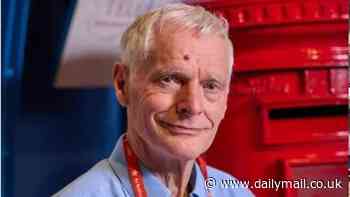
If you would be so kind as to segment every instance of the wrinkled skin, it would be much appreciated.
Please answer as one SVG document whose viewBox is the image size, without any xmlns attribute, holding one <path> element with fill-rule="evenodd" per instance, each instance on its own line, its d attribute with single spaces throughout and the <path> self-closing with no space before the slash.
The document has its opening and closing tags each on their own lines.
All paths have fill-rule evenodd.
<svg viewBox="0 0 350 197">
<path fill-rule="evenodd" d="M 219 125 L 224 116 L 226 109 L 230 78 L 229 71 L 230 64 L 229 57 L 232 52 L 227 40 L 217 35 L 199 35 L 192 31 L 182 30 L 175 33 L 165 32 L 157 36 L 152 53 L 152 61 L 146 65 L 140 65 L 131 73 L 124 65 L 118 65 L 115 72 L 114 81 L 119 102 L 127 108 L 128 128 L 128 137 L 138 143 L 147 154 L 155 154 L 161 157 L 177 160 L 193 160 L 208 149 L 214 139 Z"/>
</svg>

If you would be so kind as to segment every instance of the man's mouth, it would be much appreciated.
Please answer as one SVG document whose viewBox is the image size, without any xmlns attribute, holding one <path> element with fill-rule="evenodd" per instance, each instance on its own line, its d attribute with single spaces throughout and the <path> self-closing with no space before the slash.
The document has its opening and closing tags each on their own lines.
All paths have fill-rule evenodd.
<svg viewBox="0 0 350 197">
<path fill-rule="evenodd" d="M 159 121 L 161 127 L 165 128 L 169 130 L 170 130 L 170 132 L 176 135 L 196 135 L 201 131 L 205 129 L 207 128 L 204 128 L 194 127 L 183 125 L 178 124 L 174 124 L 167 122 L 163 121 Z"/>
</svg>

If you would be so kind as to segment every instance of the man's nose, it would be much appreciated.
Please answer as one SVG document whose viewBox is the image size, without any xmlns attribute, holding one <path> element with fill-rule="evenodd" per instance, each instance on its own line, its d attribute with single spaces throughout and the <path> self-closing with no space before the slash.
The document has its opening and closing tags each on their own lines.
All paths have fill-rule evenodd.
<svg viewBox="0 0 350 197">
<path fill-rule="evenodd" d="M 179 115 L 185 117 L 202 114 L 204 109 L 203 102 L 203 93 L 200 85 L 198 84 L 187 84 L 189 85 L 183 86 L 183 88 L 178 98 L 178 102 L 176 106 L 176 110 L 178 114 Z"/>
</svg>

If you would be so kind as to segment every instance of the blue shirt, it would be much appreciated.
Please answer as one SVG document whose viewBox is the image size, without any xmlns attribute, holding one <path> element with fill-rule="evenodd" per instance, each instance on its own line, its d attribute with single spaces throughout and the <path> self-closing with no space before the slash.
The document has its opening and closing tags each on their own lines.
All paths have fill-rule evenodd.
<svg viewBox="0 0 350 197">
<path fill-rule="evenodd" d="M 132 187 L 129 181 L 128 172 L 122 144 L 122 137 L 121 135 L 114 150 L 109 158 L 101 161 L 88 171 L 57 193 L 52 197 L 134 197 Z M 197 163 L 196 163 L 193 170 L 189 183 L 193 189 L 189 196 L 192 197 L 207 197 L 207 188 L 209 189 L 213 197 L 248 197 L 255 196 L 243 185 L 225 185 L 221 184 L 221 180 L 227 180 L 236 181 L 238 180 L 226 173 L 209 166 L 207 170 L 211 183 L 206 182 Z M 144 182 L 148 197 L 170 197 L 171 194 L 167 187 L 161 183 L 159 179 L 143 166 L 140 166 L 143 176 Z"/>
</svg>

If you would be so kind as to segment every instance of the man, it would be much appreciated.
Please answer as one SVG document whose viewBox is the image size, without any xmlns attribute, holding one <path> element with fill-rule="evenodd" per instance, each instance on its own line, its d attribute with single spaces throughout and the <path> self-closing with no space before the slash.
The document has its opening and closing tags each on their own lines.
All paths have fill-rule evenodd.
<svg viewBox="0 0 350 197">
<path fill-rule="evenodd" d="M 114 83 L 116 95 L 120 104 L 127 108 L 127 132 L 118 141 L 115 149 L 109 159 L 102 161 L 54 196 L 60 197 L 77 196 L 91 197 L 95 196 L 108 197 L 116 196 L 120 197 L 139 196 L 161 197 L 208 196 L 220 197 L 231 196 L 254 196 L 251 192 L 229 175 L 206 165 L 200 157 L 209 147 L 214 139 L 220 122 L 225 114 L 233 62 L 233 48 L 228 36 L 228 26 L 225 20 L 217 17 L 200 7 L 196 7 L 180 4 L 172 5 L 147 13 L 136 20 L 123 35 L 121 43 L 122 47 L 122 61 L 114 67 Z M 237 183 L 227 186 L 220 183 L 224 180 L 231 180 Z"/>
</svg>

